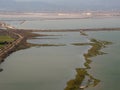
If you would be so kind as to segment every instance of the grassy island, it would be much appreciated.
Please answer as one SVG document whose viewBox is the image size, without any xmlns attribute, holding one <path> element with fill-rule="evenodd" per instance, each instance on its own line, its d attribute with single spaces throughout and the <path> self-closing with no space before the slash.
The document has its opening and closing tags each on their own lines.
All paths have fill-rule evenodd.
<svg viewBox="0 0 120 90">
<path fill-rule="evenodd" d="M 85 52 L 84 55 L 83 55 L 85 59 L 86 62 L 84 64 L 85 68 L 80 68 L 76 69 L 77 74 L 75 78 L 76 79 L 73 79 L 69 81 L 68 82 L 66 88 L 63 90 L 83 90 L 88 87 L 90 86 L 94 86 L 93 87 L 97 85 L 100 81 L 100 80 L 95 78 L 87 72 L 89 71 L 87 70 L 91 69 L 90 64 L 92 62 L 91 58 L 96 56 L 106 54 L 106 53 L 101 51 L 101 49 L 106 48 L 104 47 L 108 47 L 106 46 L 113 43 L 111 42 L 105 41 L 93 39 L 92 40 L 91 38 L 89 43 L 72 43 L 72 45 L 79 46 L 83 46 L 87 45 L 91 46 L 91 47 L 86 54 Z"/>
</svg>

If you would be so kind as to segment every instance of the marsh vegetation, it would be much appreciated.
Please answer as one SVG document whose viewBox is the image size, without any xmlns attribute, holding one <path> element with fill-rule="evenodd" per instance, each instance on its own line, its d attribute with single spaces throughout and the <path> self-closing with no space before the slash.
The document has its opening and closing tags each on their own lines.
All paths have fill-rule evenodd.
<svg viewBox="0 0 120 90">
<path fill-rule="evenodd" d="M 100 50 L 104 48 L 113 43 L 111 42 L 98 40 L 94 39 L 90 39 L 90 42 L 88 43 L 72 43 L 72 45 L 79 46 L 89 45 L 91 46 L 87 53 L 84 53 L 84 58 L 86 62 L 84 64 L 85 68 L 77 68 L 76 70 L 77 74 L 75 78 L 76 79 L 73 79 L 69 81 L 68 80 L 67 87 L 66 86 L 65 90 L 78 90 L 86 88 L 90 86 L 94 86 L 93 87 L 97 85 L 100 81 L 99 79 L 94 78 L 94 76 L 90 75 L 88 72 L 89 69 L 91 69 L 90 64 L 92 61 L 92 59 L 91 58 L 96 56 L 106 54 L 106 53 Z"/>
</svg>

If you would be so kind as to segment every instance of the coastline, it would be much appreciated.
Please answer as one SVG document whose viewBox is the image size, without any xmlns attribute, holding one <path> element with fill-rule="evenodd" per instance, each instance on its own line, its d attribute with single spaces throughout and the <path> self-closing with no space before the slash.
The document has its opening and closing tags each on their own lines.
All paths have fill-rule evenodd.
<svg viewBox="0 0 120 90">
<path fill-rule="evenodd" d="M 50 35 L 32 33 L 36 31 L 26 30 L 12 29 L 5 30 L 4 29 L 0 29 L 0 30 L 4 30 L 6 33 L 10 34 L 8 35 L 14 37 L 15 40 L 11 43 L 5 46 L 4 47 L 1 51 L 0 49 L 0 63 L 2 63 L 6 57 L 10 55 L 10 54 L 19 50 L 25 49 L 35 46 L 57 46 L 55 47 L 60 46 L 65 46 L 65 44 L 36 44 L 28 43 L 27 40 L 30 39 L 34 39 L 35 37 L 42 36 L 40 37 L 45 36 L 52 36 Z"/>
<path fill-rule="evenodd" d="M 38 36 L 44 36 L 46 35 L 35 34 L 32 32 L 64 32 L 62 33 L 67 32 L 76 32 L 80 33 L 80 34 L 88 37 L 88 35 L 83 31 L 87 32 L 92 31 L 98 32 L 99 31 L 120 31 L 120 30 L 119 26 L 118 28 L 95 28 L 79 29 L 72 29 L 56 30 L 46 30 L 24 29 L 16 29 L 6 30 L 8 31 L 10 35 L 12 35 L 16 37 L 14 42 L 13 42 L 7 46 L 6 47 L 3 51 L 0 51 L 0 63 L 2 63 L 6 57 L 10 55 L 10 54 L 15 52 L 19 50 L 25 49 L 35 46 L 64 46 L 64 45 L 44 44 L 40 44 L 42 45 L 27 43 L 27 39 L 32 38 L 36 38 Z M 72 82 L 79 82 L 78 86 L 77 87 L 83 90 L 85 89 L 83 88 L 87 88 L 91 87 L 90 83 L 92 83 L 92 87 L 94 87 L 101 82 L 101 80 L 93 75 L 90 74 L 89 71 L 91 69 L 92 57 L 95 57 L 99 55 L 106 54 L 106 53 L 101 51 L 103 47 L 104 48 L 109 44 L 107 44 L 104 46 L 99 46 L 99 44 L 105 43 L 107 42 L 97 40 L 93 40 L 89 38 L 90 42 L 82 43 L 74 43 L 70 45 L 80 46 L 84 46 L 85 45 L 90 47 L 90 49 L 89 47 L 85 53 L 83 53 L 84 60 L 85 58 L 85 62 L 84 64 L 85 68 L 76 68 L 76 73 L 77 73 L 75 78 L 72 80 L 68 81 L 67 85 L 69 88 L 69 86 L 72 87 L 76 86 L 76 83 L 75 85 L 71 85 Z M 96 45 L 100 47 L 97 48 L 95 47 Z M 84 78 L 80 78 L 81 75 Z M 2 70 L 3 69 L 0 69 L 0 73 Z M 91 51 L 95 51 L 95 53 L 93 52 Z M 66 88 L 65 90 L 67 90 L 67 86 Z"/>
<path fill-rule="evenodd" d="M 106 47 L 107 45 L 111 44 L 110 42 L 97 40 L 95 39 L 90 39 L 90 42 L 84 43 L 75 43 L 72 45 L 78 46 L 87 45 L 91 47 L 89 48 L 87 53 L 86 51 L 83 55 L 85 59 L 85 63 L 84 64 L 85 68 L 76 68 L 77 75 L 76 76 L 74 80 L 72 80 L 68 81 L 67 85 L 69 85 L 64 89 L 66 90 L 70 90 L 69 87 L 70 87 L 74 88 L 73 87 L 77 85 L 75 84 L 76 85 L 71 85 L 71 83 L 73 83 L 78 82 L 77 87 L 78 89 L 83 87 L 83 85 L 85 89 L 86 88 L 90 86 L 92 86 L 88 84 L 90 84 L 91 84 L 91 82 L 93 87 L 97 85 L 100 81 L 99 79 L 94 78 L 94 76 L 90 75 L 88 72 L 89 69 L 91 69 L 90 64 L 92 62 L 91 58 L 96 56 L 98 55 L 102 55 L 107 53 L 101 52 L 101 49 Z M 10 30 L 9 33 L 16 36 L 16 34 L 18 38 L 15 40 L 16 41 L 12 43 L 16 44 L 11 47 L 8 48 L 11 48 L 7 51 L 5 52 L 7 53 L 2 53 L 5 55 L 3 56 L 1 61 L 4 61 L 5 58 L 13 52 L 15 52 L 15 51 L 28 48 L 32 46 L 39 46 L 38 44 L 34 45 L 34 44 L 27 43 L 27 39 L 39 36 L 43 36 L 45 35 L 36 34 L 31 32 L 35 32 L 37 31 L 27 30 L 21 30 L 15 29 L 17 30 Z M 79 31 L 82 35 L 86 36 L 86 34 L 79 30 Z M 87 84 L 81 84 L 85 81 Z M 44 45 L 46 46 L 50 46 L 50 45 Z M 70 30 L 66 30 L 67 32 Z M 55 46 L 56 45 L 52 45 L 51 46 Z M 88 79 L 85 78 L 87 77 Z M 88 28 L 87 30 L 89 30 Z M 82 75 L 82 79 L 81 77 Z"/>
<path fill-rule="evenodd" d="M 83 54 L 85 62 L 84 64 L 85 68 L 76 68 L 76 73 L 77 73 L 75 78 L 71 80 L 68 81 L 67 84 L 66 88 L 63 90 L 72 90 L 70 89 L 76 90 L 81 89 L 79 90 L 84 90 L 85 88 L 94 87 L 100 83 L 100 80 L 95 77 L 87 72 L 91 69 L 91 68 L 90 64 L 92 63 L 92 59 L 90 58 L 95 57 L 97 57 L 95 56 L 106 54 L 105 52 L 101 51 L 101 49 L 105 48 L 109 45 L 113 43 L 112 42 L 97 40 L 93 38 L 92 40 L 91 38 L 89 43 L 74 43 L 71 45 L 78 46 L 84 46 L 88 45 L 86 46 L 91 46 L 86 53 Z"/>
<path fill-rule="evenodd" d="M 118 27 L 116 28 L 92 28 L 88 29 L 90 28 L 84 29 L 59 29 L 55 30 L 49 29 L 45 30 L 47 29 L 44 30 L 38 29 L 16 29 L 19 30 L 23 31 L 36 32 L 76 32 L 89 31 L 120 31 L 120 28 Z"/>
<path fill-rule="evenodd" d="M 0 12 L 0 17 L 6 18 L 11 17 L 11 18 L 18 17 L 18 18 L 21 17 L 34 18 L 38 17 L 36 18 L 45 19 L 74 19 L 72 18 L 76 19 L 74 18 L 78 19 L 79 17 L 79 19 L 88 18 L 94 18 L 95 17 L 96 18 L 101 17 L 99 18 L 104 17 L 102 18 L 107 17 L 112 17 L 116 16 L 119 17 L 120 15 L 120 14 L 117 10 L 117 12 L 109 11 L 110 12 L 106 11 L 100 11 L 102 12 L 96 11 L 88 11 L 82 12 L 83 11 L 79 12 Z"/>
<path fill-rule="evenodd" d="M 15 42 L 13 42 L 5 47 L 5 49 L 0 51 L 0 62 L 3 62 L 5 58 L 11 54 L 11 53 L 16 51 L 22 49 L 28 48 L 32 46 L 66 46 L 64 45 L 59 45 L 49 44 L 51 45 L 43 44 L 38 44 L 40 45 L 36 44 L 33 44 L 27 43 L 27 39 L 30 38 L 36 37 L 39 36 L 46 36 L 46 35 L 31 33 L 34 32 L 81 32 L 79 33 L 86 31 L 120 31 L 120 28 L 96 28 L 94 29 L 77 29 L 63 30 L 40 30 L 26 29 L 17 29 L 5 30 L 6 32 L 15 37 L 16 37 L 14 41 Z"/>
<path fill-rule="evenodd" d="M 37 34 L 31 34 L 31 32 L 27 31 L 12 30 L 3 30 L 11 36 L 14 37 L 15 40 L 11 43 L 5 46 L 4 47 L 1 51 L 0 49 L 0 63 L 2 63 L 6 57 L 10 55 L 10 54 L 14 52 L 22 49 L 28 48 L 31 46 L 26 42 L 27 38 L 28 38 L 36 36 L 40 36 Z"/>
</svg>

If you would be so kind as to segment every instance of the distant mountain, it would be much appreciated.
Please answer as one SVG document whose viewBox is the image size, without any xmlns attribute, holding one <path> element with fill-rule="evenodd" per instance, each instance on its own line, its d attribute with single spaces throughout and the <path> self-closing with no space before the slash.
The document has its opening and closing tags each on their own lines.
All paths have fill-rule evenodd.
<svg viewBox="0 0 120 90">
<path fill-rule="evenodd" d="M 40 11 L 74 11 L 89 10 L 114 10 L 112 9 L 117 10 L 119 10 L 120 8 L 120 0 L 61 0 L 57 1 L 57 0 L 53 2 L 41 1 L 33 1 L 27 2 L 29 1 L 20 1 L 22 2 L 11 0 L 0 0 L 0 10 L 5 11 L 33 11 L 31 12 Z"/>
</svg>

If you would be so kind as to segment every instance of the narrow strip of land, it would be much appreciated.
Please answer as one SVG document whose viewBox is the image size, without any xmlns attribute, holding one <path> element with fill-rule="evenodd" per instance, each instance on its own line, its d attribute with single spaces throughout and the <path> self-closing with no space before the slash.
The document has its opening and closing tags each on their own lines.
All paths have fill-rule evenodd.
<svg viewBox="0 0 120 90">
<path fill-rule="evenodd" d="M 7 33 L 9 33 L 9 35 L 11 35 L 15 37 L 15 40 L 11 43 L 7 45 L 5 45 L 5 47 L 1 50 L 0 51 L 0 62 L 4 60 L 3 59 L 9 55 L 11 53 L 15 51 L 16 51 L 16 46 L 20 46 L 18 45 L 22 42 L 20 49 L 23 48 L 27 48 L 31 46 L 30 44 L 26 43 L 27 38 L 39 36 L 42 36 L 42 34 L 36 34 L 34 33 L 34 34 L 30 32 L 79 32 L 81 33 L 81 31 L 120 31 L 120 28 L 96 28 L 94 29 L 73 29 L 59 30 L 42 30 L 28 29 L 17 29 L 3 30 Z M 0 29 L 1 30 L 2 30 L 4 29 Z M 43 36 L 45 36 L 44 34 Z M 52 46 L 54 46 L 53 44 Z"/>
<path fill-rule="evenodd" d="M 95 28 L 91 29 L 93 28 L 89 29 L 90 28 L 86 29 L 65 29 L 59 30 L 61 29 L 55 30 L 43 30 L 29 29 L 16 29 L 19 30 L 26 30 L 24 31 L 28 30 L 26 31 L 37 32 L 74 32 L 87 31 L 120 31 L 120 28 Z"/>
<path fill-rule="evenodd" d="M 6 57 L 13 52 L 15 52 L 15 51 L 23 49 L 28 48 L 32 46 L 38 46 L 35 44 L 36 45 L 28 43 L 27 44 L 27 39 L 30 38 L 36 37 L 39 36 L 45 36 L 47 35 L 39 34 L 32 33 L 32 31 L 26 30 L 11 29 L 7 30 L 3 29 L 0 29 L 0 33 L 1 35 L 8 34 L 6 35 L 10 36 L 14 38 L 14 41 L 10 43 L 8 43 L 8 44 L 3 46 L 0 50 L 0 63 L 3 62 Z M 53 45 L 52 45 L 50 46 L 55 46 Z"/>
</svg>

